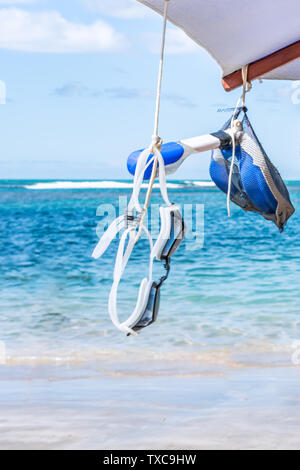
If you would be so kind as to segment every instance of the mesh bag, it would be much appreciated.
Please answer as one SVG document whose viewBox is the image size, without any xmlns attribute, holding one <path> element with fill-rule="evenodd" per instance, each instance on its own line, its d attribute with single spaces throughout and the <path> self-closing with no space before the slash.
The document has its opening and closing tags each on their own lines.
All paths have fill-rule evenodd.
<svg viewBox="0 0 300 470">
<path fill-rule="evenodd" d="M 242 121 L 242 131 L 237 137 L 236 158 L 237 162 L 234 166 L 234 170 L 230 195 L 232 201 L 246 211 L 250 211 L 260 213 L 265 219 L 273 221 L 282 232 L 285 224 L 295 211 L 290 199 L 289 193 L 279 173 L 266 154 L 253 129 L 246 113 L 246 108 L 241 108 L 237 112 L 234 118 L 236 119 L 243 110 L 244 115 Z M 228 184 L 231 160 L 232 158 L 232 145 L 225 148 L 215 150 L 212 155 L 210 170 L 210 174 L 212 179 L 215 183 L 224 193 L 228 193 Z M 222 130 L 225 131 L 231 128 L 231 118 L 225 125 Z"/>
<path fill-rule="evenodd" d="M 228 189 L 230 168 L 231 162 L 224 155 L 228 154 L 228 152 L 224 150 L 217 149 L 213 153 L 210 166 L 210 176 L 220 190 L 221 189 L 227 195 Z M 234 165 L 232 180 L 230 196 L 232 202 L 233 202 L 239 206 L 247 212 L 248 211 L 259 212 L 259 209 L 257 209 L 247 195 L 243 187 L 240 173 L 238 165 Z M 237 148 L 237 153 L 241 150 Z"/>
</svg>

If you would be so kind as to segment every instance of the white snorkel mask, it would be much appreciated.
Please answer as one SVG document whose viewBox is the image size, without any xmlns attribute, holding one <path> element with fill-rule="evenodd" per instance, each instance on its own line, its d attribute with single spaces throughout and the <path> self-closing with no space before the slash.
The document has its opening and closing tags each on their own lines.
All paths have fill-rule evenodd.
<svg viewBox="0 0 300 470">
<path fill-rule="evenodd" d="M 182 242 L 185 236 L 186 228 L 179 209 L 176 205 L 171 204 L 170 206 L 160 208 L 161 229 L 157 240 L 154 245 L 151 236 L 149 232 L 145 226 L 141 227 L 149 239 L 150 249 L 149 273 L 147 278 L 143 279 L 140 285 L 138 297 L 135 309 L 126 321 L 120 323 L 117 307 L 117 299 L 118 287 L 136 242 L 136 238 L 139 225 L 139 218 L 135 219 L 130 216 L 123 216 L 116 219 L 103 236 L 93 253 L 93 257 L 97 259 L 102 255 L 118 232 L 125 228 L 121 238 L 116 259 L 113 279 L 113 283 L 109 297 L 108 309 L 113 324 L 120 330 L 129 335 L 135 335 L 143 329 L 156 321 L 160 303 L 160 288 L 168 277 L 170 269 L 170 259 Z M 152 273 L 154 260 L 163 261 L 166 274 L 157 282 L 153 281 Z"/>
</svg>

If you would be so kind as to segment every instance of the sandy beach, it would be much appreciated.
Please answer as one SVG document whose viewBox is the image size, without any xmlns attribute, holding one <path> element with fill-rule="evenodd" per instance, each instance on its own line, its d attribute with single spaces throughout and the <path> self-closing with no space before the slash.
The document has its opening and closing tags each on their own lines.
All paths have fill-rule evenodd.
<svg viewBox="0 0 300 470">
<path fill-rule="evenodd" d="M 65 365 L 59 366 L 0 366 L 0 449 L 166 449 L 300 449 L 300 376 L 298 367 L 223 367 L 214 373 L 203 372 L 199 364 L 194 364 L 194 370 L 186 371 L 169 363 L 148 365 L 144 372 L 128 364 L 116 365 L 105 371 L 105 364 L 95 363 L 78 367 Z"/>
</svg>

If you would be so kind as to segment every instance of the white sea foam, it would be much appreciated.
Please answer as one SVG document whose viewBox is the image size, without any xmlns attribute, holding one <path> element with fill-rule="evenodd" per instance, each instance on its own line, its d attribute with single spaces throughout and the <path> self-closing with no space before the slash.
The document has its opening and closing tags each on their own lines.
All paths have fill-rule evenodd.
<svg viewBox="0 0 300 470">
<path fill-rule="evenodd" d="M 132 189 L 134 184 L 130 182 L 120 181 L 111 181 L 105 180 L 103 181 L 66 181 L 44 182 L 40 182 L 29 185 L 25 185 L 24 187 L 29 190 L 57 190 L 78 189 L 76 190 L 85 189 Z M 197 187 L 206 188 L 215 187 L 214 182 L 202 181 L 186 181 L 183 183 L 170 183 L 172 182 L 167 183 L 168 189 L 183 189 L 189 187 Z M 159 185 L 157 182 L 154 186 L 154 189 L 159 189 Z M 146 189 L 148 185 L 146 183 L 141 186 Z"/>
<path fill-rule="evenodd" d="M 214 182 L 210 181 L 185 181 L 186 186 L 187 185 L 199 187 L 206 188 L 216 187 Z"/>
<path fill-rule="evenodd" d="M 114 181 L 86 181 L 82 182 L 68 181 L 55 181 L 57 182 L 37 183 L 30 185 L 26 185 L 25 188 L 31 190 L 52 190 L 75 189 L 133 189 L 133 183 Z M 185 186 L 181 184 L 172 183 L 168 183 L 167 186 L 170 189 L 177 189 Z M 160 184 L 155 184 L 153 189 L 158 189 Z M 142 187 L 147 189 L 148 185 L 147 184 L 143 184 Z"/>
<path fill-rule="evenodd" d="M 81 181 L 83 182 L 75 181 L 57 181 L 55 182 L 49 182 L 45 183 L 43 182 L 25 186 L 26 189 L 35 190 L 44 190 L 81 189 L 129 189 L 133 187 L 131 183 L 112 181 Z"/>
<path fill-rule="evenodd" d="M 84 349 L 76 348 L 53 350 L 39 348 L 29 351 L 16 350 L 6 357 L 6 367 L 20 365 L 26 366 L 35 365 L 45 366 L 58 365 L 80 366 L 94 363 L 105 365 L 105 371 L 109 375 L 115 372 L 115 365 L 118 365 L 118 375 L 148 375 L 144 368 L 145 364 L 151 365 L 150 375 L 198 375 L 209 367 L 220 367 L 239 368 L 253 366 L 259 368 L 284 366 L 290 366 L 292 349 L 290 345 L 261 342 L 249 343 L 231 348 L 225 347 L 217 349 L 202 349 L 198 347 L 188 351 L 181 349 L 170 351 L 166 350 L 162 352 L 155 350 L 144 349 L 143 351 L 134 349 L 96 349 L 92 347 Z M 181 369 L 184 362 L 185 370 Z"/>
</svg>

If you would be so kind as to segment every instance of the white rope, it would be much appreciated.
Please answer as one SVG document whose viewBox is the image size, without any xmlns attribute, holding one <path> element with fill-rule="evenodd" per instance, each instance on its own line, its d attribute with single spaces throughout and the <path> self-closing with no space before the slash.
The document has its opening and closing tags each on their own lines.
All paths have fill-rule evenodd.
<svg viewBox="0 0 300 470">
<path fill-rule="evenodd" d="M 240 97 L 237 103 L 231 122 L 231 126 L 230 133 L 232 140 L 232 158 L 228 182 L 227 201 L 227 205 L 228 217 L 231 217 L 231 211 L 230 207 L 231 197 L 232 182 L 234 165 L 235 164 L 236 148 L 236 136 L 235 117 L 236 113 L 239 106 L 242 98 Z"/>
<path fill-rule="evenodd" d="M 162 82 L 163 72 L 164 58 L 165 52 L 166 34 L 167 22 L 169 2 L 171 0 L 165 0 L 164 15 L 163 27 L 162 40 L 160 60 L 159 71 L 158 83 L 157 92 L 156 102 L 155 121 L 153 137 L 153 141 L 155 141 L 155 145 L 158 137 L 159 121 L 160 112 L 161 94 Z"/>
<path fill-rule="evenodd" d="M 166 37 L 167 21 L 169 0 L 165 0 L 164 19 L 158 81 L 156 103 L 154 129 L 151 145 L 140 154 L 137 163 L 134 178 L 133 190 L 131 198 L 127 207 L 127 211 L 125 215 L 121 216 L 112 223 L 105 234 L 102 237 L 93 253 L 94 258 L 99 258 L 107 249 L 109 245 L 114 238 L 121 230 L 125 229 L 120 241 L 114 271 L 114 279 L 109 298 L 109 313 L 115 326 L 125 333 L 137 335 L 131 327 L 139 318 L 139 315 L 145 310 L 152 284 L 152 269 L 154 258 L 153 253 L 153 243 L 151 235 L 145 226 L 144 222 L 148 209 L 155 179 L 158 171 L 161 195 L 167 205 L 172 206 L 168 198 L 167 190 L 165 165 L 161 150 L 162 141 L 158 135 L 163 71 Z M 117 311 L 117 297 L 118 287 L 126 267 L 135 245 L 139 239 L 142 231 L 145 232 L 149 241 L 151 251 L 149 269 L 149 277 L 144 279 L 141 284 L 136 307 L 132 314 L 125 322 L 121 323 Z M 146 170 L 152 163 L 153 165 L 150 180 L 144 205 L 142 209 L 139 201 L 139 197 Z M 138 214 L 135 218 L 134 214 L 135 209 Z M 127 248 L 124 247 L 128 238 Z M 153 157 L 149 158 L 153 153 Z"/>
<path fill-rule="evenodd" d="M 243 90 L 242 99 L 242 105 L 244 108 L 245 104 L 246 93 L 250 92 L 252 88 L 252 83 L 248 81 L 248 65 L 247 65 L 242 68 Z"/>
<path fill-rule="evenodd" d="M 160 187 L 162 196 L 167 205 L 171 205 L 167 194 L 166 183 L 165 166 L 163 158 L 161 154 L 161 149 L 162 141 L 158 135 L 161 99 L 162 82 L 166 40 L 166 35 L 168 14 L 169 0 L 165 0 L 164 14 L 162 39 L 159 68 L 155 113 L 154 128 L 151 145 L 147 150 L 148 155 L 146 158 L 146 162 L 149 154 L 154 154 L 154 158 L 152 171 L 145 201 L 140 222 L 138 233 L 136 237 L 135 243 L 137 243 L 141 235 L 145 218 L 149 207 L 151 195 L 153 190 L 154 182 L 156 177 L 158 164 L 159 164 L 159 171 Z"/>
<path fill-rule="evenodd" d="M 232 158 L 228 182 L 227 201 L 227 205 L 228 217 L 231 217 L 231 212 L 230 208 L 232 184 L 233 172 L 235 162 L 236 152 L 236 134 L 238 129 L 236 125 L 236 119 L 235 121 L 236 114 L 242 100 L 242 107 L 246 106 L 245 105 L 245 101 L 246 95 L 252 88 L 252 84 L 248 82 L 248 65 L 242 68 L 243 88 L 243 92 L 241 96 L 238 100 L 232 117 L 231 124 L 230 134 L 232 139 Z"/>
</svg>

